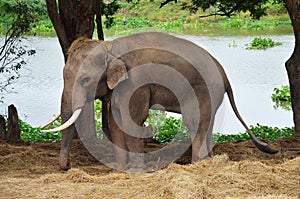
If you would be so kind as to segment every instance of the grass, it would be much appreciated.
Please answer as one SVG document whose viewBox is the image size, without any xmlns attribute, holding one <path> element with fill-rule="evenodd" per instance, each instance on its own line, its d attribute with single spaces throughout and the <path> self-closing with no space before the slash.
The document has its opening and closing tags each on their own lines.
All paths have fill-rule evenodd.
<svg viewBox="0 0 300 199">
<path fill-rule="evenodd" d="M 249 36 L 268 35 L 289 34 L 293 33 L 291 22 L 287 13 L 283 7 L 278 5 L 271 5 L 267 16 L 261 18 L 261 20 L 252 20 L 249 15 L 249 13 L 241 13 L 230 18 L 220 17 L 198 18 L 205 13 L 199 11 L 196 13 L 190 13 L 186 10 L 182 10 L 179 4 L 171 3 L 158 10 L 161 2 L 153 1 L 140 0 L 139 4 L 135 5 L 135 3 L 121 3 L 121 9 L 114 15 L 114 26 L 108 29 L 104 27 L 104 32 L 106 37 L 118 35 L 125 35 L 141 31 L 158 31 L 194 35 L 219 36 Z M 57 36 L 51 22 L 48 18 L 44 19 L 34 23 L 30 35 L 47 36 Z M 0 30 L 5 29 L 5 24 L 2 20 L 0 23 Z M 103 22 L 105 25 L 105 17 L 103 17 Z"/>
<path fill-rule="evenodd" d="M 248 36 L 269 35 L 292 34 L 293 32 L 290 20 L 287 16 L 276 17 L 270 18 L 264 18 L 260 20 L 252 20 L 248 18 L 239 18 L 238 16 L 231 18 L 219 18 L 216 20 L 200 20 L 186 21 L 178 19 L 170 21 L 159 21 L 161 22 L 152 21 L 146 18 L 138 18 L 131 17 L 127 19 L 126 23 L 122 21 L 122 19 L 116 17 L 116 23 L 112 28 L 104 30 L 106 36 L 131 34 L 131 33 L 148 30 L 160 31 L 164 32 L 194 35 L 221 36 Z"/>
<path fill-rule="evenodd" d="M 126 35 L 142 31 L 158 31 L 172 33 L 194 35 L 219 36 L 249 36 L 269 35 L 292 34 L 293 32 L 290 20 L 288 16 L 284 16 L 269 18 L 264 18 L 260 20 L 252 20 L 248 18 L 241 18 L 237 17 L 229 18 L 220 18 L 216 20 L 196 20 L 186 21 L 178 19 L 167 21 L 152 21 L 148 18 L 142 17 L 136 17 L 130 16 L 124 21 L 123 17 L 116 17 L 115 19 L 114 26 L 108 29 L 104 27 L 104 32 L 106 37 L 118 35 Z M 32 30 L 29 34 L 41 36 L 56 36 L 55 31 L 49 19 L 41 21 L 35 23 Z"/>
<path fill-rule="evenodd" d="M 282 138 L 293 137 L 294 135 L 294 128 L 284 127 L 286 128 L 271 127 L 263 125 L 258 124 L 255 126 L 250 126 L 250 129 L 258 139 L 265 139 L 270 141 L 274 141 L 278 138 Z M 242 132 L 244 133 L 232 134 L 222 134 L 218 133 L 213 135 L 213 140 L 218 143 L 235 142 L 241 141 L 250 140 L 250 135 L 246 132 Z"/>
</svg>

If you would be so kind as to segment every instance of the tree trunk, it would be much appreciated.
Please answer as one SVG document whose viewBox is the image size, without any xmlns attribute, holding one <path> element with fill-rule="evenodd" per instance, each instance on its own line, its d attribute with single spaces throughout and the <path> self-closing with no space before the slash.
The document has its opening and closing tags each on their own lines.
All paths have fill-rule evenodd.
<svg viewBox="0 0 300 199">
<path fill-rule="evenodd" d="M 290 18 L 291 19 L 295 37 L 295 46 L 294 51 L 290 58 L 289 58 L 285 64 L 288 74 L 291 92 L 291 98 L 292 104 L 293 116 L 295 127 L 295 137 L 300 138 L 300 1 L 298 0 L 285 0 L 285 5 L 288 11 Z"/>
<path fill-rule="evenodd" d="M 1 114 L 0 117 L 0 141 L 4 141 L 6 137 L 6 123 L 4 118 Z"/>
<path fill-rule="evenodd" d="M 18 122 L 18 115 L 16 107 L 14 105 L 10 105 L 8 108 L 8 132 L 6 138 L 7 142 L 14 144 L 21 142 L 20 137 L 20 130 Z"/>
<path fill-rule="evenodd" d="M 97 24 L 98 36 L 99 39 L 103 40 L 103 34 L 101 18 L 101 12 L 100 7 L 99 0 L 83 0 L 79 1 L 75 0 L 59 0 L 57 5 L 57 0 L 46 0 L 48 13 L 58 37 L 64 56 L 66 62 L 68 54 L 68 50 L 73 41 L 80 37 L 92 38 L 95 26 L 94 22 L 95 16 L 97 16 L 96 20 Z"/>
</svg>

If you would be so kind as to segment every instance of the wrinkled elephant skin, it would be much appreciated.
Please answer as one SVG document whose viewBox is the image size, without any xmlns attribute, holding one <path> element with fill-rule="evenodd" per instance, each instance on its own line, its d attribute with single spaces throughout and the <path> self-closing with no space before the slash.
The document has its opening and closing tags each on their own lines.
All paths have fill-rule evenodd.
<svg viewBox="0 0 300 199">
<path fill-rule="evenodd" d="M 130 162 L 135 168 L 143 165 L 144 139 L 148 135 L 143 125 L 148 115 L 148 110 L 152 107 L 158 107 L 171 112 L 181 113 L 185 124 L 191 133 L 192 155 L 192 162 L 197 161 L 210 153 L 212 149 L 211 138 L 215 114 L 223 100 L 225 92 L 227 93 L 232 107 L 238 118 L 245 127 L 258 148 L 267 153 L 276 153 L 264 143 L 256 139 L 241 118 L 235 105 L 230 84 L 222 67 L 207 51 L 189 41 L 165 34 L 152 32 L 153 33 L 142 33 L 116 39 L 112 41 L 100 42 L 81 38 L 73 43 L 69 51 L 69 56 L 64 71 L 64 88 L 62 100 L 62 109 L 63 123 L 68 119 L 75 110 L 81 109 L 96 98 L 109 99 L 110 105 L 108 112 L 109 127 L 115 149 L 117 162 L 122 170 Z M 62 169 L 68 169 L 70 164 L 68 158 L 71 144 L 75 130 L 73 126 L 63 132 L 63 137 L 60 156 L 60 165 Z M 88 111 L 94 111 L 92 106 Z M 92 121 L 94 118 L 84 118 Z"/>
</svg>

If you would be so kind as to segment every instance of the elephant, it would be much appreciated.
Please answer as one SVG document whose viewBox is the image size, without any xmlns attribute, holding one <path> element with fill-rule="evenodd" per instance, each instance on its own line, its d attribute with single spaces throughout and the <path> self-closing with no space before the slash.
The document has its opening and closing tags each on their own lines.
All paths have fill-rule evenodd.
<svg viewBox="0 0 300 199">
<path fill-rule="evenodd" d="M 273 154 L 277 152 L 266 144 L 255 137 L 242 118 L 236 106 L 231 86 L 222 66 L 214 57 L 201 47 L 187 40 L 163 33 L 155 32 L 145 32 L 118 38 L 111 41 L 99 41 L 81 38 L 74 42 L 69 49 L 69 56 L 64 69 L 64 87 L 61 107 L 64 124 L 53 131 L 64 129 L 61 146 L 59 163 L 62 170 L 66 170 L 70 168 L 69 152 L 75 131 L 75 125 L 78 121 L 80 131 L 85 131 L 87 135 L 93 136 L 95 134 L 93 118 L 93 99 L 98 98 L 110 104 L 107 111 L 109 127 L 111 138 L 115 148 L 115 153 L 118 169 L 124 169 L 130 160 L 135 164 L 143 164 L 144 139 L 147 133 L 143 125 L 148 115 L 148 109 L 156 109 L 169 111 L 182 114 L 183 121 L 191 134 L 192 162 L 196 162 L 203 158 L 200 151 L 204 148 L 205 154 L 209 156 L 212 150 L 211 139 L 215 115 L 224 98 L 226 92 L 231 106 L 236 116 L 248 132 L 253 142 L 258 149 L 266 153 Z M 139 154 L 135 160 L 130 154 Z"/>
</svg>

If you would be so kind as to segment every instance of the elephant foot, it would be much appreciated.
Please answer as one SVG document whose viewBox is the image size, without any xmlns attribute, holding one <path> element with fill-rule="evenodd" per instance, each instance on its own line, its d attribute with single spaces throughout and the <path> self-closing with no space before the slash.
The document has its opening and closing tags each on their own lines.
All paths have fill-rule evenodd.
<svg viewBox="0 0 300 199">
<path fill-rule="evenodd" d="M 110 162 L 112 163 L 108 163 L 105 165 L 111 168 L 115 171 L 124 171 L 125 169 L 125 167 L 121 167 L 120 165 L 115 162 Z"/>
<path fill-rule="evenodd" d="M 145 164 L 128 164 L 126 167 L 126 172 L 133 173 L 144 173 L 148 171 L 149 170 Z"/>
<path fill-rule="evenodd" d="M 147 167 L 144 162 L 144 153 L 130 153 L 129 151 L 129 162 L 126 166 L 126 171 L 132 173 L 143 173 L 147 171 Z"/>
</svg>

